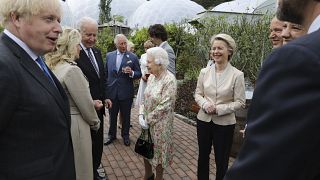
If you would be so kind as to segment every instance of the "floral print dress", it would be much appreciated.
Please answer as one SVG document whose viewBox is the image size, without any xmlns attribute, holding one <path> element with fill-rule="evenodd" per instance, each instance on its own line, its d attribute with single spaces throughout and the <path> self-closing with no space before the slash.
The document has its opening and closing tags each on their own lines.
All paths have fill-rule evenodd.
<svg viewBox="0 0 320 180">
<path fill-rule="evenodd" d="M 154 158 L 149 160 L 152 165 L 155 166 L 161 164 L 163 168 L 167 167 L 167 166 L 172 164 L 173 156 L 173 127 L 174 111 L 177 87 L 176 80 L 173 74 L 167 71 L 165 71 L 157 79 L 154 75 L 150 75 L 147 84 L 145 91 L 144 110 L 145 119 L 148 123 L 150 127 L 151 134 L 154 144 Z"/>
</svg>

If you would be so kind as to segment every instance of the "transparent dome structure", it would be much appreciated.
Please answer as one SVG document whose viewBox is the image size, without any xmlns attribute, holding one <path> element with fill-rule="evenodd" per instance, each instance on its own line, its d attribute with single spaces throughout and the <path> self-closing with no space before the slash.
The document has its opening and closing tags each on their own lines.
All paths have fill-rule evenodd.
<svg viewBox="0 0 320 180">
<path fill-rule="evenodd" d="M 111 5 L 110 3 L 111 11 L 111 15 L 119 15 L 124 17 L 126 21 L 129 18 L 139 6 L 145 2 L 147 0 L 112 0 Z"/>
<path fill-rule="evenodd" d="M 63 26 L 75 27 L 75 22 L 73 14 L 69 6 L 66 2 L 60 1 L 60 3 L 62 7 L 63 11 L 61 24 Z"/>
<path fill-rule="evenodd" d="M 255 13 L 264 14 L 268 12 L 273 13 L 274 13 L 276 9 L 276 0 L 233 0 L 233 1 L 222 3 L 216 6 L 211 10 L 213 11 L 230 12 L 239 13 Z"/>
<path fill-rule="evenodd" d="M 167 23 L 180 22 L 185 19 L 191 19 L 195 17 L 199 13 L 206 10 L 200 5 L 192 1 L 188 0 L 149 0 L 151 1 L 146 1 L 136 9 L 136 10 L 131 16 L 128 21 L 128 25 L 132 28 L 136 28 L 149 27 L 149 26 L 157 23 L 162 24 Z"/>
<path fill-rule="evenodd" d="M 69 18 L 67 17 L 72 16 L 75 21 L 77 21 L 83 17 L 86 16 L 90 17 L 98 21 L 99 19 L 99 8 L 100 0 L 80 0 L 82 1 L 76 0 L 66 0 L 67 3 L 70 8 L 71 12 L 71 14 L 67 15 L 66 13 L 66 18 Z"/>
</svg>

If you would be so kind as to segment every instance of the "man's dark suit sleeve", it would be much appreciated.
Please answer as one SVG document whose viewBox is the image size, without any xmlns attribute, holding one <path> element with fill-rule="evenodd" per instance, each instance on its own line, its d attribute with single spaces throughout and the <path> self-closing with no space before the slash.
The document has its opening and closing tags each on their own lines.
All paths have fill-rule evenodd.
<svg viewBox="0 0 320 180">
<path fill-rule="evenodd" d="M 320 156 L 313 152 L 320 152 L 320 137 L 319 133 L 320 125 L 320 78 L 318 78 L 320 73 L 320 56 L 310 49 L 298 44 L 288 44 L 285 46 L 276 50 L 266 59 L 259 76 L 251 105 L 248 114 L 248 124 L 246 132 L 246 138 L 240 153 L 236 161 L 226 175 L 225 180 L 313 180 L 315 176 L 319 175 L 320 165 Z"/>
</svg>

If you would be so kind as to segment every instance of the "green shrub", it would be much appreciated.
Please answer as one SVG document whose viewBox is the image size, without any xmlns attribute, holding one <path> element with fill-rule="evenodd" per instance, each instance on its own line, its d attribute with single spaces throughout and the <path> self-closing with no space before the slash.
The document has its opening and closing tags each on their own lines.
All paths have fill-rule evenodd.
<svg viewBox="0 0 320 180">
<path fill-rule="evenodd" d="M 114 51 L 116 48 L 114 44 L 114 37 L 112 35 L 111 29 L 107 27 L 106 27 L 101 30 L 99 30 L 98 35 L 98 37 L 96 45 L 101 51 L 103 59 L 105 62 L 105 57 L 107 52 Z"/>
</svg>

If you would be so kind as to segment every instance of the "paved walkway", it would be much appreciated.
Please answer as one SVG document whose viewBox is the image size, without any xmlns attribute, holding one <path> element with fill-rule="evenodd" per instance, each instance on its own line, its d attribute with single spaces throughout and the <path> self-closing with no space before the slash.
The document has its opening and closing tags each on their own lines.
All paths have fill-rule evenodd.
<svg viewBox="0 0 320 180">
<path fill-rule="evenodd" d="M 144 171 L 143 158 L 134 152 L 134 146 L 138 136 L 140 135 L 140 127 L 137 120 L 138 118 L 138 113 L 137 108 L 132 108 L 131 123 L 133 127 L 130 130 L 130 135 L 131 145 L 128 147 L 124 145 L 120 133 L 120 128 L 117 132 L 117 139 L 111 144 L 107 146 L 104 146 L 104 152 L 102 158 L 102 165 L 109 180 L 130 180 L 143 179 Z M 173 136 L 175 147 L 175 154 L 172 166 L 165 169 L 164 176 L 164 180 L 196 180 L 198 148 L 197 144 L 196 127 L 188 124 L 177 118 L 174 118 L 174 132 Z M 210 179 L 215 179 L 215 166 L 213 153 L 211 153 L 210 162 Z M 105 138 L 107 138 L 107 134 L 109 127 L 108 115 L 105 121 Z M 234 159 L 230 157 L 230 163 L 231 165 Z"/>
</svg>

